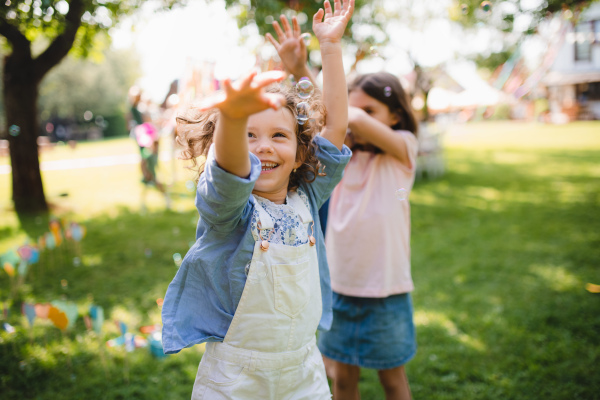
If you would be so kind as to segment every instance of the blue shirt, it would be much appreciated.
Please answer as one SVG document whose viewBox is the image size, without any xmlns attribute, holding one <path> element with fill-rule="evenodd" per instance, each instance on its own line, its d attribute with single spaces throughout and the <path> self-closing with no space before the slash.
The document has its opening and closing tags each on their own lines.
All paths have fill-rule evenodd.
<svg viewBox="0 0 600 400">
<path fill-rule="evenodd" d="M 255 242 L 251 230 L 251 221 L 254 209 L 255 200 L 251 193 L 262 169 L 260 160 L 250 152 L 251 172 L 249 178 L 241 178 L 225 171 L 216 164 L 212 147 L 208 154 L 204 170 L 198 183 L 196 205 L 200 215 L 196 235 L 196 242 L 186 255 L 175 277 L 168 287 L 162 309 L 163 331 L 163 349 L 166 354 L 176 353 L 186 347 L 209 341 L 223 341 L 232 320 L 242 294 L 246 280 L 245 266 L 251 260 Z M 326 176 L 317 176 L 314 182 L 301 184 L 300 188 L 308 197 L 311 213 L 316 227 L 320 227 L 318 211 L 342 177 L 343 171 L 351 156 L 351 151 L 345 146 L 340 150 L 324 138 L 317 136 L 313 140 L 317 147 L 317 157 L 325 169 Z M 325 251 L 323 234 L 320 228 L 315 228 L 320 275 L 323 307 L 319 330 L 329 330 L 332 320 L 332 299 L 330 278 Z"/>
</svg>

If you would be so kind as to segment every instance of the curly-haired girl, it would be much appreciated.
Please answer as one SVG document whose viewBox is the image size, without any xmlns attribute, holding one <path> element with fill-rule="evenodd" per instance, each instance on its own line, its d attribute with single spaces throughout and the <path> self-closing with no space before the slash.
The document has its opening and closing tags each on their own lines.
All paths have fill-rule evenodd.
<svg viewBox="0 0 600 400">
<path fill-rule="evenodd" d="M 316 346 L 315 333 L 317 329 L 329 329 L 332 319 L 330 282 L 322 232 L 319 228 L 318 210 L 340 179 L 352 152 L 343 145 L 348 121 L 348 103 L 340 40 L 353 11 L 354 2 L 335 0 L 335 11 L 327 0 L 313 19 L 313 29 L 321 44 L 324 83 L 322 100 L 314 99 L 312 106 L 317 122 L 307 120 L 296 95 L 285 89 L 265 89 L 270 85 L 283 79 L 285 73 L 273 71 L 262 74 L 251 73 L 234 83 L 224 80 L 224 92 L 178 118 L 177 134 L 185 149 L 184 156 L 191 159 L 204 154 L 205 159 L 200 167 L 196 203 L 200 216 L 197 228 L 197 240 L 185 257 L 177 274 L 167 290 L 163 307 L 163 346 L 166 353 L 175 353 L 194 344 L 208 342 L 197 373 L 192 399 L 305 399 L 331 399 L 321 354 Z M 320 128 L 320 135 L 312 136 Z"/>
</svg>

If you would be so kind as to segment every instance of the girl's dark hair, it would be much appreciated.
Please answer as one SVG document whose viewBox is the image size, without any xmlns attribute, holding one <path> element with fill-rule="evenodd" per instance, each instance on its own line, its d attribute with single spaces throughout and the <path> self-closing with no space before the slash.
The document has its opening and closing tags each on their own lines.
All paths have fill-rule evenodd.
<svg viewBox="0 0 600 400">
<path fill-rule="evenodd" d="M 311 139 L 321 130 L 326 114 L 325 108 L 322 102 L 320 93 L 317 88 L 310 99 L 302 99 L 297 96 L 294 88 L 278 85 L 274 85 L 266 92 L 283 94 L 286 101 L 285 107 L 292 113 L 296 122 L 295 131 L 297 146 L 296 160 L 304 163 L 291 174 L 288 186 L 288 191 L 295 191 L 302 182 L 313 182 L 320 173 L 319 170 L 321 166 L 316 156 L 316 146 Z M 193 164 L 191 168 L 197 172 L 196 181 L 204 171 L 204 162 L 213 139 L 214 132 L 219 114 L 218 109 L 211 109 L 201 113 L 197 108 L 191 106 L 177 116 L 176 141 L 183 148 L 180 158 L 186 160 L 191 160 Z M 297 104 L 303 101 L 309 103 L 311 114 L 310 118 L 302 124 L 298 123 L 297 114 Z M 203 155 L 202 160 L 195 159 Z"/>
<path fill-rule="evenodd" d="M 412 132 L 416 137 L 418 133 L 418 123 L 411 106 L 408 94 L 406 93 L 397 77 L 387 72 L 378 72 L 357 76 L 347 89 L 351 92 L 358 88 L 371 97 L 385 104 L 391 112 L 396 114 L 399 118 L 399 122 L 390 128 L 397 130 L 406 130 Z"/>
</svg>

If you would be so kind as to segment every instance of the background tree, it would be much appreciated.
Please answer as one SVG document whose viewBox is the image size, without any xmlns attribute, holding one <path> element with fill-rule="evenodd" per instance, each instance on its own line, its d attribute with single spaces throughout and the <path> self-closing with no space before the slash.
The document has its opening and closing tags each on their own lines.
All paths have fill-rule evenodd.
<svg viewBox="0 0 600 400">
<path fill-rule="evenodd" d="M 481 67 L 492 71 L 505 62 L 516 50 L 523 39 L 535 33 L 541 21 L 563 11 L 575 21 L 580 12 L 595 0 L 548 0 L 536 2 L 517 0 L 446 0 L 374 0 L 370 1 L 357 1 L 357 9 L 348 30 L 351 38 L 346 45 L 347 57 L 354 58 L 352 68 L 360 61 L 371 56 L 382 56 L 404 52 L 415 68 L 417 75 L 415 92 L 420 92 L 426 101 L 433 77 L 439 74 L 439 65 L 427 65 L 418 58 L 420 40 L 413 40 L 426 32 L 441 20 L 452 21 L 456 27 L 452 32 L 461 37 L 461 42 L 466 44 L 483 30 L 491 30 L 492 44 L 482 53 L 468 54 L 467 50 L 455 52 L 454 59 L 472 59 Z M 255 23 L 261 35 L 271 30 L 270 22 L 280 14 L 283 7 L 285 15 L 298 15 L 304 31 L 310 30 L 310 16 L 322 5 L 322 1 L 270 0 L 266 1 L 244 0 L 225 0 L 237 16 L 240 27 Z M 313 64 L 318 67 L 318 59 L 312 58 Z M 423 115 L 428 116 L 425 109 Z"/>
<path fill-rule="evenodd" d="M 474 0 L 463 0 L 461 1 L 454 1 L 449 11 L 450 18 L 463 26 L 466 30 L 475 31 L 479 29 L 494 29 L 497 42 L 496 48 L 491 48 L 488 53 L 474 55 L 470 58 L 475 61 L 477 65 L 492 71 L 509 59 L 517 49 L 522 41 L 528 37 L 537 34 L 539 25 L 544 21 L 561 12 L 564 17 L 575 24 L 579 16 L 590 4 L 599 0 L 549 0 L 541 1 L 537 4 L 530 1 L 516 0 L 491 0 L 486 1 Z"/>
<path fill-rule="evenodd" d="M 127 131 L 124 117 L 128 110 L 127 94 L 129 89 L 140 75 L 139 58 L 134 49 L 113 50 L 107 47 L 100 55 L 83 59 L 79 57 L 69 55 L 57 66 L 47 74 L 40 86 L 38 105 L 40 109 L 39 118 L 43 129 L 46 121 L 54 122 L 68 118 L 78 120 L 80 127 L 85 125 L 100 126 L 104 128 L 104 136 L 126 135 Z M 92 118 L 85 120 L 84 115 L 88 111 L 92 113 Z"/>
<path fill-rule="evenodd" d="M 20 216 L 34 212 L 45 212 L 48 208 L 41 178 L 37 148 L 38 121 L 37 105 L 39 85 L 45 75 L 71 51 L 83 57 L 89 55 L 99 37 L 108 38 L 107 31 L 123 16 L 131 13 L 143 4 L 144 0 L 105 1 L 98 0 L 6 0 L 0 10 L 0 34 L 5 38 L 8 49 L 4 58 L 2 90 L 5 110 L 5 129 L 3 135 L 8 137 L 9 142 L 12 172 L 12 198 L 15 209 Z M 186 0 L 159 0 L 155 2 L 160 8 L 167 9 Z M 35 53 L 32 45 L 36 41 L 44 44 L 42 52 Z"/>
</svg>

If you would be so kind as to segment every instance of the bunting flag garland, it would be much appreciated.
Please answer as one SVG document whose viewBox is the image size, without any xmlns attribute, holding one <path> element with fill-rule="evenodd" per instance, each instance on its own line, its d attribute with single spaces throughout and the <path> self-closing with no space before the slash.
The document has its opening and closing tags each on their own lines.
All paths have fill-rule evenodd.
<svg viewBox="0 0 600 400">
<path fill-rule="evenodd" d="M 27 318 L 30 327 L 34 327 L 33 326 L 36 316 L 36 312 L 35 307 L 33 304 L 27 303 L 23 303 L 22 306 L 22 314 L 24 314 Z"/>
<path fill-rule="evenodd" d="M 10 279 L 11 289 L 11 298 L 6 301 L 0 302 L 0 317 L 3 317 L 2 329 L 12 334 L 19 328 L 9 324 L 9 304 L 31 270 L 36 268 L 36 278 L 52 272 L 52 267 L 58 264 L 67 265 L 64 257 L 69 257 L 65 250 L 58 251 L 63 245 L 71 243 L 65 247 L 67 252 L 75 252 L 77 261 L 82 259 L 80 243 L 86 235 L 86 228 L 78 223 L 56 219 L 52 219 L 49 224 L 49 230 L 31 242 L 27 240 L 23 244 L 0 255 L 0 280 L 6 274 Z M 77 304 L 71 301 L 62 300 L 41 303 L 27 302 L 21 302 L 21 313 L 25 316 L 32 334 L 36 319 L 49 321 L 57 328 L 64 332 L 73 328 L 80 314 Z M 161 333 L 162 325 L 150 325 L 139 327 L 139 333 L 135 334 L 128 330 L 127 324 L 123 321 L 115 321 L 119 330 L 119 336 L 106 342 L 107 347 L 124 346 L 126 351 L 130 352 L 137 348 L 149 347 L 150 353 L 159 358 L 166 357 L 163 351 Z M 81 316 L 88 331 L 95 331 L 100 341 L 105 318 L 102 306 L 90 305 L 88 311 Z M 157 306 L 162 306 L 162 299 L 157 299 Z M 74 263 L 70 265 L 77 267 L 80 263 Z M 65 279 L 62 288 L 66 287 Z"/>
<path fill-rule="evenodd" d="M 104 315 L 103 308 L 99 306 L 90 306 L 89 314 L 91 319 L 92 325 L 93 330 L 97 333 L 99 334 L 101 331 L 104 320 Z"/>
<path fill-rule="evenodd" d="M 72 302 L 64 301 L 60 300 L 56 300 L 51 303 L 53 307 L 57 309 L 65 315 L 66 322 L 66 326 L 63 328 L 59 327 L 55 321 L 55 325 L 63 330 L 71 328 L 74 324 L 78 316 L 78 309 L 76 304 Z M 52 307 L 50 312 L 52 313 Z"/>
<path fill-rule="evenodd" d="M 64 331 L 67 327 L 69 322 L 67 317 L 65 313 L 57 308 L 53 306 L 52 305 L 49 309 L 48 315 L 48 319 L 50 319 L 56 327 Z"/>
<path fill-rule="evenodd" d="M 51 305 L 48 303 L 44 303 L 46 304 L 35 304 L 34 309 L 37 317 L 41 319 L 48 319 L 49 314 Z"/>
<path fill-rule="evenodd" d="M 10 263 L 11 262 L 5 261 L 3 267 L 6 272 L 11 278 L 14 277 L 15 271 L 14 266 Z"/>
<path fill-rule="evenodd" d="M 45 269 L 58 263 L 65 263 L 64 256 L 64 252 L 58 253 L 58 260 L 52 251 L 68 241 L 74 245 L 67 251 L 74 251 L 77 255 L 78 262 L 74 262 L 75 267 L 80 265 L 81 250 L 80 241 L 86 236 L 86 231 L 85 227 L 75 222 L 60 221 L 54 218 L 49 224 L 49 231 L 41 235 L 37 240 L 31 243 L 27 239 L 25 243 L 0 255 L 0 272 L 4 271 L 11 279 L 18 275 L 19 279 L 11 284 L 13 291 L 13 295 L 24 282 L 26 276 L 31 269 L 31 265 L 39 264 L 40 272 L 43 273 Z M 42 263 L 41 258 L 50 257 Z"/>
</svg>

